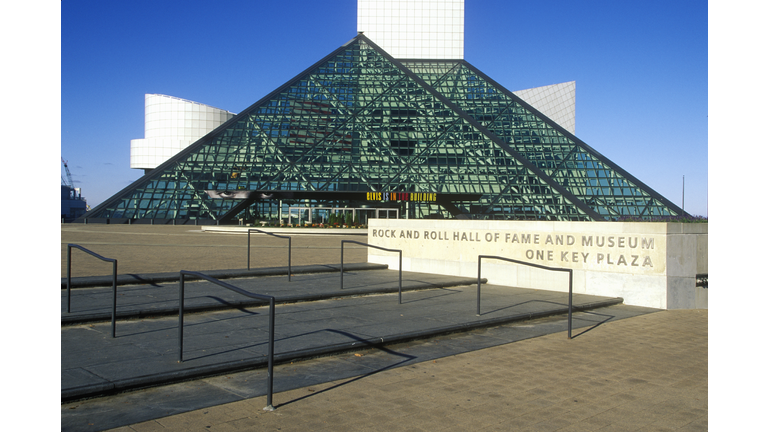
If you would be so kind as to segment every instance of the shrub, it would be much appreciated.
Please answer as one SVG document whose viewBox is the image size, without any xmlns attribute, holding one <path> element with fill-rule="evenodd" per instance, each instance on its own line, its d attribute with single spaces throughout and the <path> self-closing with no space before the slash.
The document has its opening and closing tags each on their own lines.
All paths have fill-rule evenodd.
<svg viewBox="0 0 768 432">
<path fill-rule="evenodd" d="M 681 223 L 708 223 L 708 218 L 703 216 L 697 216 L 686 215 L 682 216 L 675 216 L 657 217 L 649 219 L 643 219 L 633 216 L 624 216 L 617 219 L 617 221 L 624 222 L 658 222 Z"/>
</svg>

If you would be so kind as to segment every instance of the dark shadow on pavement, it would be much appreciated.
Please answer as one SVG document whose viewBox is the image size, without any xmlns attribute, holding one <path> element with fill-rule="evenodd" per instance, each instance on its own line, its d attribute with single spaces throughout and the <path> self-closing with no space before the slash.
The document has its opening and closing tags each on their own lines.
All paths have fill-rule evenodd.
<svg viewBox="0 0 768 432">
<path fill-rule="evenodd" d="M 277 404 L 275 408 L 288 405 L 305 399 L 340 387 L 384 371 L 397 367 L 409 361 L 416 359 L 418 356 L 409 355 L 396 352 L 385 347 L 377 346 L 354 335 L 343 331 L 328 329 L 322 331 L 328 331 L 344 335 L 360 342 L 366 347 L 375 348 L 383 352 L 404 358 L 403 360 L 385 367 L 372 371 L 349 380 L 324 389 L 281 404 Z"/>
<path fill-rule="evenodd" d="M 572 335 L 571 339 L 573 339 L 584 334 L 588 332 L 609 321 L 616 317 L 613 315 L 601 314 L 593 312 L 586 311 L 582 311 L 582 313 L 590 315 L 594 315 L 604 317 L 608 317 L 592 326 L 588 327 L 583 331 L 577 334 Z"/>
<path fill-rule="evenodd" d="M 158 287 L 162 286 L 154 282 L 149 281 L 136 274 L 126 274 L 126 276 L 130 276 L 131 277 L 137 281 L 136 283 L 143 285 L 149 285 L 154 287 Z"/>
<path fill-rule="evenodd" d="M 461 291 L 453 289 L 441 288 L 437 288 L 438 291 L 445 291 L 445 293 L 441 293 L 424 297 L 418 299 L 407 301 L 402 301 L 402 304 L 405 304 L 418 302 L 437 298 L 456 294 L 461 292 Z"/>
<path fill-rule="evenodd" d="M 186 329 L 198 326 L 207 325 L 207 324 L 223 322 L 231 320 L 242 319 L 244 316 L 232 316 L 234 317 L 222 318 L 224 319 L 217 318 L 195 323 L 184 322 L 184 328 Z M 178 324 L 174 325 L 170 325 L 165 327 L 121 335 L 119 337 L 143 335 L 171 330 L 178 330 Z M 238 308 L 243 312 L 252 315 L 266 315 L 262 313 L 249 311 L 244 309 Z M 199 312 L 191 312 L 189 313 L 198 315 L 202 313 Z M 266 313 L 267 317 L 268 313 Z"/>
<path fill-rule="evenodd" d="M 569 305 L 567 303 L 565 304 L 557 302 L 542 300 L 531 300 L 527 301 L 508 306 L 499 308 L 494 310 L 485 312 L 481 312 L 480 316 L 490 314 L 508 309 L 514 308 L 523 305 L 530 303 L 546 303 L 564 307 L 566 307 Z"/>
</svg>

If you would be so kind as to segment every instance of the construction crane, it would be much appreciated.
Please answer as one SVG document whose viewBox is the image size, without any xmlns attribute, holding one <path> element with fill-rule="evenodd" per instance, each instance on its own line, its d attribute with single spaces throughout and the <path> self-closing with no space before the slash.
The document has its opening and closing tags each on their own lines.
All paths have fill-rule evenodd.
<svg viewBox="0 0 768 432">
<path fill-rule="evenodd" d="M 64 176 L 61 177 L 62 183 L 62 201 L 61 208 L 62 222 L 70 222 L 90 210 L 90 208 L 85 200 L 80 194 L 79 188 L 74 188 L 74 183 L 68 165 L 67 161 L 61 158 L 66 174 L 66 180 Z"/>
<path fill-rule="evenodd" d="M 65 169 L 67 178 L 66 181 L 63 176 L 62 179 L 62 185 L 64 186 L 68 186 L 73 189 L 74 189 L 74 185 L 71 174 L 68 168 L 67 161 L 66 161 L 62 158 L 61 158 L 63 165 Z"/>
</svg>

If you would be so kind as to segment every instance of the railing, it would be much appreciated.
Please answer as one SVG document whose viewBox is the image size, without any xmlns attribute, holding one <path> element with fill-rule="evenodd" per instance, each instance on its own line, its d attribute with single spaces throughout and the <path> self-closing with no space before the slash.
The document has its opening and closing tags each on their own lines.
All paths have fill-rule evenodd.
<svg viewBox="0 0 768 432">
<path fill-rule="evenodd" d="M 483 258 L 490 259 L 496 259 L 510 262 L 552 271 L 569 272 L 569 295 L 568 318 L 568 339 L 572 339 L 572 296 L 573 269 L 570 269 L 549 267 L 522 261 L 496 256 L 479 255 L 478 258 L 478 268 L 477 291 L 477 315 L 480 316 L 481 280 L 481 261 Z"/>
<path fill-rule="evenodd" d="M 343 289 L 344 281 L 344 243 L 352 243 L 377 249 L 390 252 L 399 252 L 399 284 L 398 299 L 398 303 L 401 304 L 402 298 L 402 250 L 390 249 L 385 248 L 356 241 L 350 240 L 341 240 L 341 276 L 340 289 L 344 290 Z"/>
<path fill-rule="evenodd" d="M 265 234 L 284 239 L 288 239 L 288 279 L 290 282 L 291 278 L 291 237 L 287 236 L 282 236 L 278 235 L 268 232 L 253 228 L 249 228 L 247 232 L 248 240 L 247 263 L 247 267 L 250 271 L 250 243 L 250 236 L 251 232 L 257 232 Z"/>
<path fill-rule="evenodd" d="M 117 260 L 103 257 L 81 246 L 74 244 L 67 244 L 67 313 L 71 313 L 71 252 L 72 248 L 77 248 L 103 261 L 112 262 L 113 266 L 113 282 L 112 286 L 113 290 L 112 313 L 111 330 L 112 334 L 112 338 L 115 338 L 116 314 L 117 284 Z"/>
<path fill-rule="evenodd" d="M 184 302 L 184 275 L 190 275 L 203 279 L 248 297 L 269 301 L 270 316 L 269 321 L 268 367 L 268 378 L 267 405 L 264 409 L 270 411 L 275 410 L 272 404 L 273 382 L 274 337 L 275 307 L 275 298 L 271 296 L 256 294 L 249 292 L 198 272 L 181 270 L 179 282 L 179 329 L 178 333 L 179 343 L 179 363 L 183 362 L 183 324 Z"/>
</svg>

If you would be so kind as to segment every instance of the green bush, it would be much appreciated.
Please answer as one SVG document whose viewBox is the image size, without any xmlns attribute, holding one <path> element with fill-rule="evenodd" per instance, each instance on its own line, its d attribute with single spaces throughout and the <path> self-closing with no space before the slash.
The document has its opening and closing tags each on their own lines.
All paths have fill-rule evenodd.
<svg viewBox="0 0 768 432">
<path fill-rule="evenodd" d="M 627 216 L 621 217 L 617 219 L 617 221 L 624 222 L 659 222 L 682 223 L 708 223 L 708 218 L 703 216 L 692 215 L 685 215 L 683 216 L 679 216 L 657 217 L 649 219 L 642 219 L 637 217 Z"/>
</svg>

